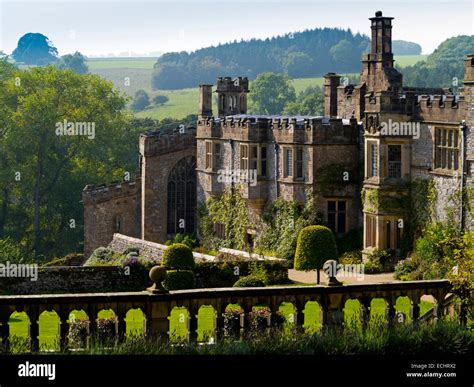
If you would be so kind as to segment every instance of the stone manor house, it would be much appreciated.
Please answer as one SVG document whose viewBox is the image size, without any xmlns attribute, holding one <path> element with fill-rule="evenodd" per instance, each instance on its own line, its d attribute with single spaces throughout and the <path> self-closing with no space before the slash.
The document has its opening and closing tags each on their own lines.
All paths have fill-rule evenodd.
<svg viewBox="0 0 474 387">
<path fill-rule="evenodd" d="M 275 116 L 247 114 L 248 79 L 224 77 L 217 80 L 217 115 L 212 105 L 212 85 L 201 85 L 197 127 L 165 133 L 159 132 L 141 134 L 139 142 L 140 162 L 138 177 L 133 181 L 86 187 L 83 192 L 85 231 L 85 254 L 89 255 L 97 247 L 106 246 L 117 233 L 162 243 L 177 233 L 197 231 L 197 206 L 211 196 L 218 195 L 235 182 L 229 175 L 239 173 L 239 187 L 251 216 L 261 216 L 276 198 L 305 203 L 307 188 L 311 188 L 317 208 L 333 231 L 339 235 L 364 227 L 364 253 L 376 249 L 389 249 L 399 254 L 404 227 L 413 215 L 405 204 L 410 201 L 412 182 L 431 181 L 437 193 L 433 206 L 436 219 L 445 219 L 449 208 L 461 228 L 471 229 L 474 221 L 462 202 L 461 190 L 473 187 L 474 157 L 474 55 L 468 55 L 464 61 L 464 86 L 457 95 L 446 89 L 424 89 L 403 86 L 402 76 L 394 67 L 392 48 L 392 18 L 383 16 L 379 10 L 370 20 L 372 33 L 370 53 L 363 56 L 359 85 L 348 84 L 337 74 L 329 73 L 325 76 L 324 93 L 324 116 Z M 214 230 L 218 236 L 225 237 L 225 231 L 217 223 Z M 250 243 L 256 230 L 248 229 Z"/>
</svg>

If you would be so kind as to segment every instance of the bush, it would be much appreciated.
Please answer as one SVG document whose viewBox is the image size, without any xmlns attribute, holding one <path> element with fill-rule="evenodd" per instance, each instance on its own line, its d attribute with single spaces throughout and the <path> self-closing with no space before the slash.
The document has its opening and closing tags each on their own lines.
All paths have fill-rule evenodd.
<svg viewBox="0 0 474 387">
<path fill-rule="evenodd" d="M 385 250 L 376 250 L 369 255 L 364 267 L 365 273 L 370 274 L 376 274 L 384 272 L 388 272 L 393 270 L 393 264 L 391 259 L 392 255 L 389 251 Z"/>
<path fill-rule="evenodd" d="M 347 265 L 352 264 L 358 264 L 362 263 L 362 255 L 361 251 L 357 250 L 346 252 L 339 258 L 339 263 Z"/>
<path fill-rule="evenodd" d="M 153 99 L 154 104 L 159 106 L 165 104 L 170 99 L 165 95 L 156 95 Z"/>
<path fill-rule="evenodd" d="M 263 287 L 266 285 L 265 284 L 262 279 L 257 276 L 253 275 L 249 275 L 249 276 L 242 277 L 234 283 L 233 287 Z"/>
<path fill-rule="evenodd" d="M 410 256 L 404 260 L 402 260 L 397 263 L 395 267 L 395 278 L 401 280 L 410 280 L 414 279 L 413 277 L 413 273 L 417 268 L 419 264 L 414 256 Z"/>
<path fill-rule="evenodd" d="M 113 317 L 105 318 L 101 318 L 97 319 L 97 334 L 99 342 L 108 342 L 114 340 L 116 337 L 116 333 L 117 317 Z"/>
<path fill-rule="evenodd" d="M 165 266 L 167 268 L 181 270 L 186 270 L 193 269 L 195 265 L 194 259 L 192 251 L 189 247 L 181 243 L 177 243 L 170 246 L 164 251 L 162 259 L 162 266 Z"/>
<path fill-rule="evenodd" d="M 164 243 L 168 246 L 178 243 L 180 243 L 184 244 L 190 248 L 193 249 L 197 247 L 199 247 L 199 241 L 195 234 L 185 234 L 177 233 L 172 240 L 168 240 Z"/>
<path fill-rule="evenodd" d="M 178 270 L 168 270 L 167 273 L 167 279 L 163 282 L 163 286 L 168 290 L 172 290 L 189 289 L 195 288 L 195 276 L 192 271 L 184 270 L 176 271 Z"/>
<path fill-rule="evenodd" d="M 307 226 L 301 230 L 298 236 L 296 253 L 295 256 L 295 269 L 307 271 L 310 270 L 318 269 L 318 284 L 319 282 L 319 269 L 321 269 L 325 261 L 332 259 L 337 260 L 338 256 L 334 235 L 330 229 L 324 226 Z"/>
<path fill-rule="evenodd" d="M 136 253 L 135 255 L 139 256 L 139 249 L 138 247 L 134 247 L 130 246 L 131 247 L 127 247 L 123 252 L 123 256 L 124 254 L 125 256 L 130 253 Z"/>
<path fill-rule="evenodd" d="M 224 337 L 229 338 L 238 339 L 240 336 L 240 332 L 241 324 L 240 322 L 243 311 L 240 307 L 237 309 L 232 309 L 228 310 L 223 314 L 224 326 Z"/>
<path fill-rule="evenodd" d="M 89 322 L 90 321 L 86 319 L 82 320 L 75 319 L 70 322 L 68 334 L 68 343 L 69 347 L 74 348 L 82 348 L 86 346 L 87 342 Z"/>
<path fill-rule="evenodd" d="M 94 251 L 84 264 L 84 266 L 97 266 L 116 265 L 118 264 L 117 259 L 122 256 L 115 254 L 110 248 L 100 247 L 94 250 Z"/>
</svg>

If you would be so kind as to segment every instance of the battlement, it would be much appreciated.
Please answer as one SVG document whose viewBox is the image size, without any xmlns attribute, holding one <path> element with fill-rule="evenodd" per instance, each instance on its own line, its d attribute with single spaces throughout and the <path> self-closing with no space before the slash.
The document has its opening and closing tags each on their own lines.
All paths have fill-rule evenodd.
<svg viewBox="0 0 474 387">
<path fill-rule="evenodd" d="M 249 81 L 247 77 L 238 77 L 234 78 L 228 77 L 219 77 L 217 81 L 217 93 L 226 92 L 234 92 L 239 93 L 244 91 L 247 92 L 249 91 Z"/>
<path fill-rule="evenodd" d="M 94 204 L 99 202 L 103 202 L 124 197 L 133 196 L 140 193 L 140 179 L 139 177 L 132 181 L 115 181 L 108 184 L 106 183 L 95 186 L 93 185 L 88 185 L 83 189 L 82 196 L 84 204 Z"/>
<path fill-rule="evenodd" d="M 158 132 L 149 132 L 140 134 L 139 145 L 141 156 L 152 156 L 171 152 L 196 146 L 196 128 L 192 127 L 187 127 L 189 128 L 176 129 L 171 132 L 166 133 Z"/>
</svg>

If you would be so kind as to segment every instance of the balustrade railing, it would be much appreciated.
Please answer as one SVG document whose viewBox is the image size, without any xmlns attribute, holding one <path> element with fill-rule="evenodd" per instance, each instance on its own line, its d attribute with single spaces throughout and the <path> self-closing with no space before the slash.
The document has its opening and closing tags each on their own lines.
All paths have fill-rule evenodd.
<svg viewBox="0 0 474 387">
<path fill-rule="evenodd" d="M 160 338 L 165 341 L 169 340 L 171 311 L 176 307 L 183 307 L 187 309 L 188 341 L 196 341 L 198 334 L 198 313 L 201 306 L 212 306 L 215 312 L 214 331 L 215 339 L 222 337 L 224 326 L 224 314 L 228 305 L 239 304 L 243 314 L 241 320 L 241 332 L 245 333 L 249 328 L 249 317 L 255 305 L 266 305 L 270 311 L 269 326 L 274 322 L 280 306 L 284 303 L 291 303 L 295 311 L 292 321 L 297 329 L 302 329 L 305 322 L 304 311 L 307 301 L 315 301 L 319 304 L 321 312 L 320 318 L 322 329 L 334 327 L 342 329 L 344 324 L 344 308 L 347 300 L 356 299 L 360 304 L 360 319 L 362 327 L 366 327 L 371 316 L 371 300 L 378 298 L 385 300 L 385 317 L 388 324 L 393 324 L 396 316 L 395 305 L 398 297 L 408 297 L 411 304 L 410 317 L 415 324 L 420 316 L 420 304 L 422 295 L 431 295 L 435 301 L 434 307 L 431 313 L 434 318 L 443 316 L 444 301 L 451 288 L 448 280 L 435 280 L 431 281 L 401 282 L 375 284 L 353 284 L 341 286 L 287 286 L 256 288 L 218 288 L 185 290 L 159 294 L 148 292 L 42 295 L 0 296 L 0 335 L 3 346 L 8 348 L 10 335 L 9 317 L 15 312 L 26 312 L 30 321 L 29 332 L 31 352 L 39 351 L 39 315 L 45 311 L 55 311 L 59 317 L 59 341 L 62 349 L 66 347 L 69 327 L 68 319 L 72 311 L 83 310 L 89 318 L 91 336 L 96 333 L 97 327 L 95 323 L 101 310 L 113 309 L 118 320 L 116 335 L 122 339 L 126 335 L 126 315 L 129 310 L 140 308 L 146 320 L 146 335 Z"/>
</svg>

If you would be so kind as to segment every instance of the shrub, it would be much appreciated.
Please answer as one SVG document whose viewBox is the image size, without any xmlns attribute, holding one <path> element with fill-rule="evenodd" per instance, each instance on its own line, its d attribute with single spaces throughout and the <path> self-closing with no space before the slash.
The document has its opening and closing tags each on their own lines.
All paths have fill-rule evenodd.
<svg viewBox="0 0 474 387">
<path fill-rule="evenodd" d="M 370 274 L 376 274 L 393 270 L 392 261 L 389 259 L 393 256 L 389 251 L 385 250 L 376 250 L 370 254 L 367 261 L 364 267 L 365 273 Z"/>
<path fill-rule="evenodd" d="M 415 256 L 411 256 L 403 260 L 400 261 L 396 264 L 395 269 L 395 278 L 401 280 L 409 280 L 413 279 L 412 274 L 417 268 L 419 264 L 417 261 Z"/>
<path fill-rule="evenodd" d="M 185 234 L 177 233 L 172 240 L 168 240 L 164 243 L 169 246 L 177 243 L 181 243 L 186 245 L 187 246 L 192 249 L 199 247 L 199 241 L 195 234 L 196 233 L 189 234 Z"/>
<path fill-rule="evenodd" d="M 229 338 L 238 339 L 240 335 L 241 322 L 241 315 L 243 314 L 243 310 L 240 308 L 236 309 L 232 309 L 228 310 L 223 314 L 224 326 L 224 337 Z"/>
<path fill-rule="evenodd" d="M 101 318 L 97 319 L 97 335 L 99 341 L 104 342 L 110 341 L 115 339 L 116 333 L 117 317 L 113 317 L 105 318 Z"/>
<path fill-rule="evenodd" d="M 75 319 L 75 320 L 70 321 L 68 336 L 68 345 L 73 348 L 81 348 L 86 346 L 88 334 L 89 320 L 79 320 Z"/>
<path fill-rule="evenodd" d="M 247 275 L 249 276 L 242 277 L 234 283 L 233 287 L 263 287 L 266 285 L 265 284 L 262 279 L 256 276 L 252 275 Z"/>
<path fill-rule="evenodd" d="M 352 251 L 346 252 L 339 258 L 339 263 L 347 265 L 352 264 L 357 264 L 362 263 L 362 254 L 360 250 L 356 250 Z"/>
<path fill-rule="evenodd" d="M 126 255 L 130 253 L 137 253 L 134 255 L 139 255 L 139 249 L 138 247 L 134 247 L 130 246 L 131 247 L 127 247 L 123 252 L 123 255 Z"/>
<path fill-rule="evenodd" d="M 118 264 L 117 259 L 119 256 L 112 251 L 110 248 L 100 247 L 94 250 L 94 251 L 84 264 L 84 266 L 95 266 L 114 265 Z"/>
<path fill-rule="evenodd" d="M 172 290 L 189 289 L 195 288 L 195 276 L 192 271 L 184 270 L 176 271 L 178 270 L 168 270 L 167 273 L 167 279 L 163 282 L 163 286 L 168 290 Z"/>
<path fill-rule="evenodd" d="M 337 260 L 338 256 L 337 249 L 333 233 L 330 229 L 324 226 L 307 226 L 301 230 L 298 236 L 296 253 L 295 256 L 295 269 L 306 271 L 316 269 L 318 270 L 318 284 L 320 281 L 319 269 L 321 269 L 325 261 L 331 259 Z"/>
<path fill-rule="evenodd" d="M 168 268 L 171 268 L 179 270 L 186 270 L 194 268 L 195 264 L 193 255 L 192 251 L 189 247 L 181 243 L 177 243 L 170 246 L 164 251 L 162 259 L 162 265 Z"/>
</svg>

